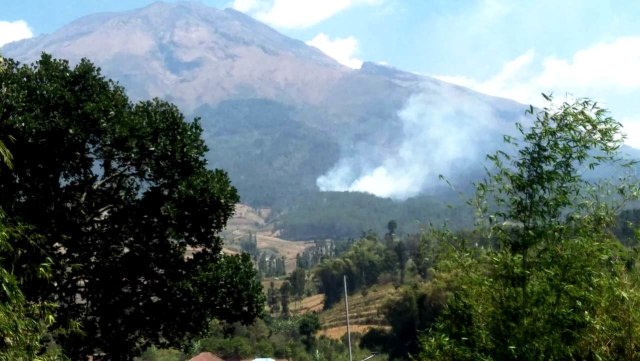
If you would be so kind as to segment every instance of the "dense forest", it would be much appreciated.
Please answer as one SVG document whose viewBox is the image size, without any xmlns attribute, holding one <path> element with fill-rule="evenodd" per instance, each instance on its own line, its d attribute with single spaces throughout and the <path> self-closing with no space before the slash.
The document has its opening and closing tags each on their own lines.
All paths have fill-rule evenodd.
<svg viewBox="0 0 640 361">
<path fill-rule="evenodd" d="M 240 196 L 224 171 L 207 169 L 207 150 L 198 120 L 187 121 L 174 105 L 158 100 L 131 102 L 122 89 L 86 60 L 74 66 L 44 54 L 35 65 L 23 65 L 0 57 L 0 282 L 0 360 L 109 360 L 182 361 L 205 350 L 228 360 L 267 357 L 295 360 L 349 360 L 348 340 L 326 333 L 345 296 L 343 278 L 351 296 L 376 309 L 353 315 L 369 326 L 352 334 L 353 358 L 444 360 L 634 359 L 640 358 L 640 291 L 637 250 L 639 211 L 633 208 L 640 195 L 636 178 L 623 176 L 632 164 L 620 156 L 622 127 L 591 99 L 577 99 L 558 104 L 547 95 L 548 108 L 529 108 L 532 125 L 516 125 L 519 135 L 504 138 L 507 149 L 487 156 L 491 164 L 484 179 L 469 186 L 475 194 L 451 206 L 442 198 L 424 196 L 401 203 L 364 194 L 314 193 L 275 220 L 286 238 L 314 239 L 314 243 L 296 256 L 294 269 L 285 269 L 285 256 L 259 248 L 255 233 L 240 239 L 240 254 L 224 254 L 221 234 Z M 281 114 L 282 137 L 305 132 L 287 122 L 285 109 L 271 109 L 269 117 Z M 614 176 L 596 181 L 583 175 L 604 165 Z M 228 103 L 223 113 L 242 118 L 237 104 Z M 229 142 L 259 142 L 258 128 L 253 139 L 236 139 L 230 129 Z M 373 302 L 372 293 L 385 295 Z M 312 139 L 305 145 L 321 146 Z M 280 197 L 267 191 L 263 196 Z"/>
</svg>

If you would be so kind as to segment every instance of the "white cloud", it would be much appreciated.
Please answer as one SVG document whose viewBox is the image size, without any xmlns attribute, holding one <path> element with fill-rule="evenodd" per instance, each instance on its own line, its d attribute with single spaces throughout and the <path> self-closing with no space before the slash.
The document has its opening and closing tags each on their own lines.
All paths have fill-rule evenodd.
<svg viewBox="0 0 640 361">
<path fill-rule="evenodd" d="M 627 136 L 625 143 L 630 146 L 640 149 L 640 117 L 635 118 L 629 117 L 623 117 L 620 121 L 623 126 L 623 131 Z"/>
<path fill-rule="evenodd" d="M 540 92 L 553 93 L 559 96 L 569 93 L 579 97 L 590 97 L 611 107 L 614 103 L 616 108 L 609 108 L 615 115 L 622 116 L 628 138 L 626 143 L 635 147 L 640 147 L 640 123 L 631 119 L 638 119 L 640 107 L 634 99 L 640 96 L 640 36 L 619 38 L 610 42 L 598 43 L 576 52 L 569 58 L 561 58 L 550 56 L 539 59 L 531 49 L 515 59 L 504 64 L 500 72 L 486 80 L 479 80 L 461 76 L 438 76 L 439 79 L 471 88 L 487 94 L 510 98 L 528 104 L 541 104 Z"/>
<path fill-rule="evenodd" d="M 234 0 L 231 6 L 234 9 L 254 16 L 257 14 L 261 14 L 269 11 L 273 6 L 273 1 L 257 0 Z"/>
<path fill-rule="evenodd" d="M 258 4 L 257 0 L 235 0 L 232 5 L 232 7 L 236 10 L 243 12 L 249 12 L 256 9 L 258 5 Z"/>
<path fill-rule="evenodd" d="M 312 26 L 321 22 L 351 7 L 359 5 L 373 5 L 380 4 L 383 0 L 272 0 L 268 1 L 250 0 L 234 0 L 233 4 L 233 8 L 246 13 L 256 18 L 273 26 L 281 28 L 304 28 Z"/>
<path fill-rule="evenodd" d="M 0 47 L 8 43 L 15 41 L 29 38 L 33 37 L 33 33 L 26 22 L 23 20 L 12 21 L 14 22 L 6 21 L 0 21 Z"/>
<path fill-rule="evenodd" d="M 307 41 L 306 44 L 317 48 L 340 63 L 347 66 L 358 70 L 362 64 L 362 60 L 355 58 L 354 55 L 358 49 L 358 40 L 352 36 L 344 38 L 339 38 L 331 39 L 323 33 L 320 33 L 311 40 Z"/>
</svg>

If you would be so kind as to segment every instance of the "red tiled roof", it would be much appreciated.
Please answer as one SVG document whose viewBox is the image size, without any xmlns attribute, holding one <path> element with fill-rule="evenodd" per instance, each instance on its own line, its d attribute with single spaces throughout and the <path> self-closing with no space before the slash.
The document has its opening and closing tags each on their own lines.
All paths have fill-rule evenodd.
<svg viewBox="0 0 640 361">
<path fill-rule="evenodd" d="M 203 352 L 192 358 L 188 361 L 223 361 L 221 358 L 211 353 L 207 352 Z"/>
</svg>

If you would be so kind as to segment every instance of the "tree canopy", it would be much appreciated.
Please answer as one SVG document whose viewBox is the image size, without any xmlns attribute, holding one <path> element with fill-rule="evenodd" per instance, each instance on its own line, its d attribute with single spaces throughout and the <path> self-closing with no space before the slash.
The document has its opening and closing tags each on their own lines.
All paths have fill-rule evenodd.
<svg viewBox="0 0 640 361">
<path fill-rule="evenodd" d="M 23 65 L 5 58 L 0 79 L 0 134 L 11 135 L 12 171 L 2 164 L 0 174 L 0 207 L 7 213 L 33 227 L 33 231 L 41 235 L 38 246 L 41 252 L 13 261 L 24 264 L 40 264 L 52 259 L 51 282 L 26 278 L 22 290 L 29 301 L 57 301 L 56 323 L 67 328 L 76 324 L 78 331 L 59 333 L 56 338 L 71 358 L 80 359 L 96 352 L 107 354 L 112 360 L 129 359 L 149 344 L 178 345 L 192 335 L 203 333 L 212 317 L 230 321 L 250 322 L 262 311 L 263 297 L 248 256 L 226 256 L 221 254 L 222 243 L 217 234 L 232 214 L 239 196 L 223 170 L 207 170 L 204 156 L 207 149 L 201 138 L 202 130 L 197 120 L 188 123 L 174 105 L 157 99 L 133 104 L 120 86 L 104 78 L 93 64 L 85 59 L 74 66 L 45 54 L 34 65 Z M 18 264 L 15 272 L 27 269 Z"/>
</svg>

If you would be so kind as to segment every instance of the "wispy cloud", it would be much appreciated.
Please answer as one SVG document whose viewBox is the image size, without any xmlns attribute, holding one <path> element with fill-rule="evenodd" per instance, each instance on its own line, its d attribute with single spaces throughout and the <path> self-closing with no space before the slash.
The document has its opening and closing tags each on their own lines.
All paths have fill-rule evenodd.
<svg viewBox="0 0 640 361">
<path fill-rule="evenodd" d="M 381 4 L 382 0 L 277 0 L 264 1 L 252 0 L 234 0 L 233 4 L 233 8 L 246 13 L 270 25 L 280 28 L 306 28 L 312 26 L 330 18 L 339 13 L 349 8 L 360 5 L 374 5 Z"/>
<path fill-rule="evenodd" d="M 358 42 L 355 37 L 351 36 L 344 38 L 338 38 L 332 39 L 323 33 L 320 33 L 310 40 L 306 42 L 306 44 L 317 48 L 340 63 L 347 66 L 358 70 L 362 66 L 362 61 L 354 56 L 358 49 Z"/>
<path fill-rule="evenodd" d="M 640 96 L 640 36 L 623 37 L 607 42 L 601 42 L 575 52 L 571 57 L 563 58 L 552 56 L 538 57 L 532 49 L 505 64 L 498 73 L 484 80 L 480 80 L 462 76 L 437 76 L 442 80 L 465 86 L 489 94 L 514 99 L 527 104 L 536 104 L 540 102 L 540 92 L 549 92 L 561 95 L 568 92 L 576 96 L 586 96 L 609 105 L 621 103 L 621 99 Z M 640 124 L 633 120 L 640 112 L 640 107 L 634 102 L 625 102 L 624 107 L 635 113 L 621 114 L 623 123 L 628 137 L 627 144 L 640 148 Z M 615 115 L 617 109 L 611 109 Z"/>
<path fill-rule="evenodd" d="M 15 21 L 0 21 L 0 47 L 8 43 L 16 41 L 33 37 L 33 33 L 27 23 L 23 20 L 19 20 Z"/>
</svg>

